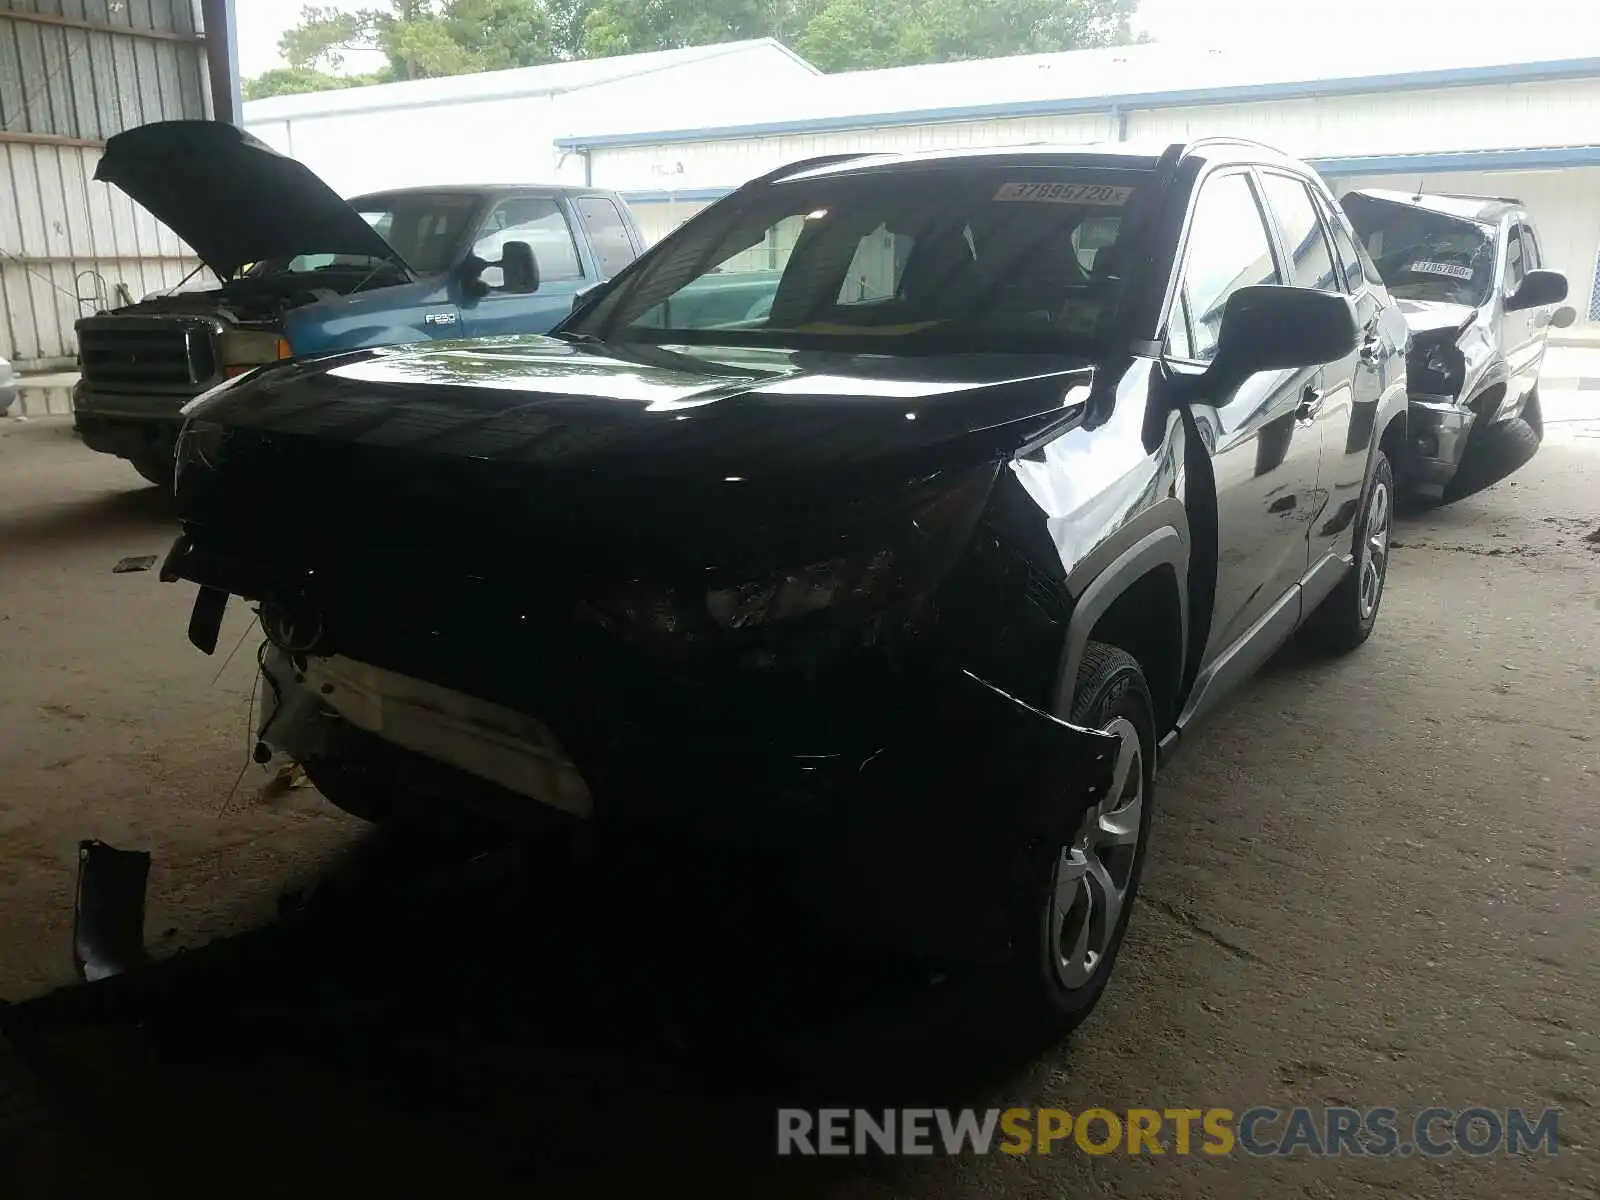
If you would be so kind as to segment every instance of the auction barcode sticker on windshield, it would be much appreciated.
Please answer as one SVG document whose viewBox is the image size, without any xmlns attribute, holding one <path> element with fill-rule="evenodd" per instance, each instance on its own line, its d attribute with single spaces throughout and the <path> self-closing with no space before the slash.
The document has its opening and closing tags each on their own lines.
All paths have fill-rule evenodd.
<svg viewBox="0 0 1600 1200">
<path fill-rule="evenodd" d="M 1412 263 L 1406 270 L 1413 274 L 1425 274 L 1467 280 L 1472 280 L 1473 270 L 1469 267 L 1456 264 L 1425 261 Z"/>
<path fill-rule="evenodd" d="M 1125 187 L 1077 183 L 1015 182 L 1003 185 L 993 198 L 997 201 L 1016 201 L 1123 207 L 1134 189 Z"/>
</svg>

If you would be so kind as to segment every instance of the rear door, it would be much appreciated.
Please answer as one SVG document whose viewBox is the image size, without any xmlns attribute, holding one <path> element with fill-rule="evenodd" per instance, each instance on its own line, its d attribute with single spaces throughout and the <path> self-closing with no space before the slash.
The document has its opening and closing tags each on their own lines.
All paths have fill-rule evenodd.
<svg viewBox="0 0 1600 1200">
<path fill-rule="evenodd" d="M 1308 518 L 1311 571 L 1327 556 L 1348 550 L 1349 529 L 1358 507 L 1364 480 L 1365 454 L 1350 452 L 1359 390 L 1373 408 L 1380 391 L 1373 369 L 1365 365 L 1359 350 L 1321 367 L 1301 395 L 1296 420 L 1303 429 L 1315 430 L 1320 451 L 1316 494 Z M 1347 288 L 1317 201 L 1306 181 L 1295 174 L 1262 167 L 1261 178 L 1269 208 L 1275 219 L 1295 285 L 1336 294 L 1347 294 Z M 1318 595 L 1305 598 L 1308 605 L 1321 599 Z"/>
<path fill-rule="evenodd" d="M 1527 343 L 1522 353 L 1523 362 L 1518 366 L 1522 376 L 1520 383 L 1524 394 L 1536 386 L 1545 354 L 1552 319 L 1559 306 L 1551 305 L 1513 315 L 1527 318 Z M 1531 226 L 1524 222 L 1514 226 L 1521 244 L 1524 273 L 1539 269 L 1543 266 L 1537 238 Z"/>
<path fill-rule="evenodd" d="M 633 262 L 644 249 L 642 239 L 612 198 L 601 195 L 586 195 L 575 198 L 574 209 L 587 236 L 600 279 L 609 279 Z"/>
<path fill-rule="evenodd" d="M 461 302 L 464 337 L 480 337 L 546 332 L 571 311 L 573 292 L 586 281 L 586 273 L 573 227 L 573 218 L 562 199 L 548 193 L 527 192 L 502 196 L 489 210 L 475 240 L 472 252 L 491 265 L 481 275 L 489 294 L 479 297 L 464 296 Z M 500 265 L 501 247 L 509 240 L 529 243 L 539 268 L 539 288 L 534 292 L 509 291 Z"/>
<path fill-rule="evenodd" d="M 1301 396 L 1316 383 L 1317 370 L 1259 372 L 1230 394 L 1202 396 L 1191 406 L 1210 455 L 1217 495 L 1218 561 L 1212 623 L 1202 663 L 1211 664 L 1295 591 L 1309 564 L 1307 525 L 1314 510 L 1319 451 L 1319 429 L 1300 420 Z M 1223 169 L 1202 181 L 1190 220 L 1177 300 L 1169 319 L 1168 363 L 1177 374 L 1198 374 L 1215 357 L 1218 331 L 1228 298 L 1243 286 L 1287 282 L 1250 168 Z"/>
</svg>

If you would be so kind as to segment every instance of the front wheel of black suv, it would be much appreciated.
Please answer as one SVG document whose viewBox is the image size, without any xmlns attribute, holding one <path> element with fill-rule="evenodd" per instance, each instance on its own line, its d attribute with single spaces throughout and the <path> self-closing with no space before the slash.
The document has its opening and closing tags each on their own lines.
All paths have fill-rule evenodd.
<svg viewBox="0 0 1600 1200">
<path fill-rule="evenodd" d="M 158 458 L 138 458 L 129 460 L 133 467 L 147 482 L 170 491 L 174 485 L 174 466 L 169 460 Z"/>
<path fill-rule="evenodd" d="M 1354 651 L 1368 639 L 1376 622 L 1386 583 L 1389 560 L 1392 521 L 1395 504 L 1395 479 L 1387 454 L 1378 449 L 1371 480 L 1355 526 L 1353 552 L 1354 566 L 1307 620 L 1304 635 L 1318 649 L 1334 654 Z"/>
<path fill-rule="evenodd" d="M 1033 863 L 1034 886 L 1012 921 L 1014 954 L 1006 976 L 985 1011 L 984 1041 L 1008 1051 L 1031 1055 L 1054 1045 L 1089 1017 L 1103 995 L 1128 926 L 1148 843 L 1154 787 L 1155 737 L 1151 692 L 1138 662 L 1130 654 L 1109 645 L 1091 642 L 1084 653 L 1069 721 L 1116 735 L 1120 741 L 1113 783 L 1104 799 L 1087 813 L 1075 837 L 1067 844 L 1039 847 Z"/>
</svg>

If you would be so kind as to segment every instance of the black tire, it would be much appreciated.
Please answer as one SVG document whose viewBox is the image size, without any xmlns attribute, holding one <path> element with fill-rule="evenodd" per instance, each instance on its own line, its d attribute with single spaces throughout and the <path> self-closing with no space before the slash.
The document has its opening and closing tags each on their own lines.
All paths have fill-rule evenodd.
<svg viewBox="0 0 1600 1200">
<path fill-rule="evenodd" d="M 169 460 L 157 458 L 138 458 L 129 460 L 134 469 L 148 482 L 169 491 L 174 488 L 174 464 Z"/>
<path fill-rule="evenodd" d="M 1379 449 L 1371 479 L 1354 527 L 1352 549 L 1355 565 L 1311 615 L 1303 630 L 1304 640 L 1320 651 L 1336 654 L 1351 652 L 1366 642 L 1376 624 L 1385 590 L 1390 556 L 1389 545 L 1396 491 L 1393 470 L 1386 453 Z M 1381 520 L 1381 556 L 1374 551 L 1376 575 L 1376 594 L 1369 607 L 1363 598 L 1363 578 L 1369 560 L 1363 554 L 1373 533 L 1374 518 Z"/>
<path fill-rule="evenodd" d="M 1530 427 L 1541 444 L 1544 436 L 1544 425 L 1542 413 L 1542 405 L 1537 385 L 1530 393 L 1524 405 L 1521 417 Z"/>
<path fill-rule="evenodd" d="M 1072 847 L 1057 845 L 1038 848 L 1029 900 L 1012 918 L 1012 943 L 1015 949 L 1006 976 L 983 1014 L 986 1024 L 982 1037 L 991 1048 L 1032 1057 L 1056 1044 L 1088 1018 L 1104 994 L 1124 939 L 1136 896 L 1148 844 L 1154 793 L 1155 735 L 1151 694 L 1140 666 L 1131 655 L 1111 645 L 1089 643 L 1081 663 L 1070 721 L 1104 730 L 1125 722 L 1136 733 L 1137 761 L 1130 764 L 1129 785 L 1136 779 L 1140 801 L 1136 840 L 1121 871 L 1126 882 L 1118 915 L 1094 969 L 1085 982 L 1069 987 L 1059 974 L 1052 922 L 1057 875 Z M 1130 795 L 1125 787 L 1122 796 L 1108 798 L 1112 816 Z"/>
<path fill-rule="evenodd" d="M 1529 462 L 1537 453 L 1541 443 L 1541 436 L 1524 418 L 1518 417 L 1475 432 L 1469 441 L 1457 472 L 1443 491 L 1444 503 L 1451 503 L 1475 494 L 1503 480 Z"/>
<path fill-rule="evenodd" d="M 416 756 L 368 735 L 350 735 L 338 757 L 310 758 L 301 764 L 313 785 L 331 805 L 350 815 L 394 833 L 420 837 L 476 841 L 504 837 L 508 826 L 454 801 L 448 793 L 449 783 L 431 788 L 421 785 L 442 771 L 438 766 L 420 761 Z"/>
</svg>

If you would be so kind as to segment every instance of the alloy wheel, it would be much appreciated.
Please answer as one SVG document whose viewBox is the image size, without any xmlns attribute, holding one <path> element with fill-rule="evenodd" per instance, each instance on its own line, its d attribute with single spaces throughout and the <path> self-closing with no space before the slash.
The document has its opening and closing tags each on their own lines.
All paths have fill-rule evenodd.
<svg viewBox="0 0 1600 1200">
<path fill-rule="evenodd" d="M 1089 810 L 1075 839 L 1063 849 L 1054 873 L 1046 931 L 1048 956 L 1060 986 L 1070 991 L 1083 987 L 1101 970 L 1113 946 L 1123 908 L 1128 903 L 1146 799 L 1142 744 L 1133 722 L 1119 716 L 1103 729 L 1120 739 L 1112 783 L 1104 798 Z"/>
<path fill-rule="evenodd" d="M 1359 597 L 1360 616 L 1362 621 L 1370 620 L 1379 605 L 1385 580 L 1390 538 L 1391 499 L 1388 487 L 1380 480 L 1375 485 L 1369 501 L 1366 527 L 1361 545 Z"/>
</svg>

